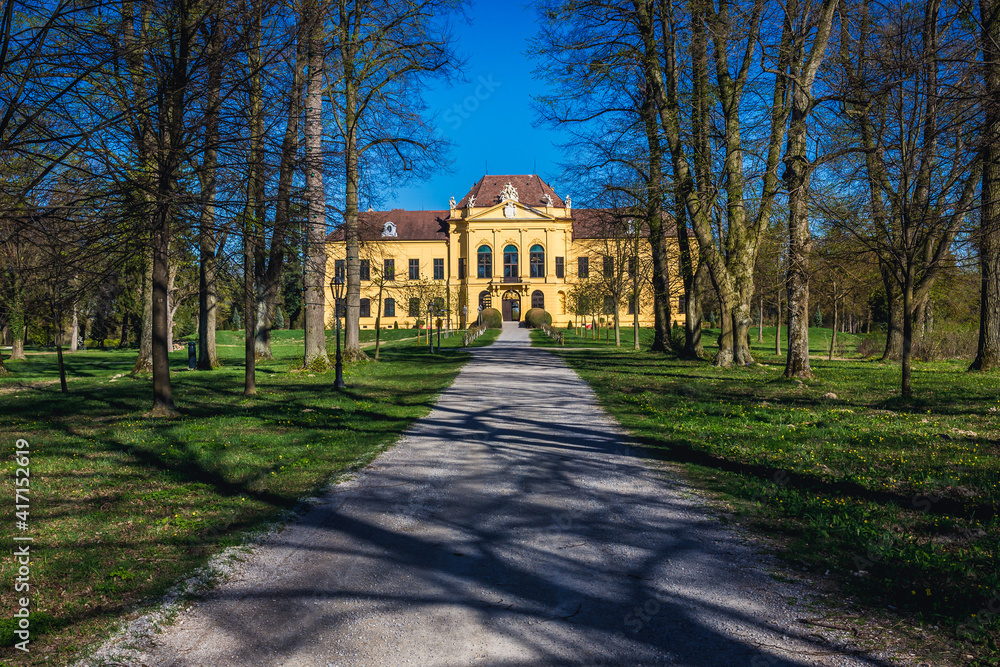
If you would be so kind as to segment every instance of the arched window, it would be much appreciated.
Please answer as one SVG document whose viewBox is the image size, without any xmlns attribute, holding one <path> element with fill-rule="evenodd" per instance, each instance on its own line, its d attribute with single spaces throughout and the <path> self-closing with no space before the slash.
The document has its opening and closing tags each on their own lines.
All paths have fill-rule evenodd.
<svg viewBox="0 0 1000 667">
<path fill-rule="evenodd" d="M 484 290 L 479 293 L 479 306 L 484 309 L 491 307 L 491 296 L 489 291 Z"/>
<path fill-rule="evenodd" d="M 504 248 L 503 256 L 504 266 L 504 278 L 519 278 L 518 261 L 518 250 L 516 246 L 512 245 L 509 245 Z"/>
<path fill-rule="evenodd" d="M 371 310 L 371 304 L 370 299 L 362 298 L 360 300 L 359 313 L 359 317 L 367 318 L 371 316 L 370 312 Z"/>
<path fill-rule="evenodd" d="M 478 278 L 492 278 L 492 251 L 489 246 L 483 245 L 477 250 L 478 261 Z"/>
<path fill-rule="evenodd" d="M 566 315 L 566 293 L 562 291 L 558 292 L 559 310 L 559 315 Z"/>
<path fill-rule="evenodd" d="M 541 290 L 536 290 L 532 292 L 531 299 L 531 307 L 534 308 L 544 309 L 544 295 Z"/>
<path fill-rule="evenodd" d="M 390 297 L 385 299 L 384 304 L 384 315 L 388 317 L 395 317 L 395 306 L 396 304 L 393 298 Z"/>
<path fill-rule="evenodd" d="M 529 254 L 530 277 L 535 278 L 545 278 L 545 270 L 544 251 L 541 245 L 536 244 L 531 247 Z"/>
</svg>

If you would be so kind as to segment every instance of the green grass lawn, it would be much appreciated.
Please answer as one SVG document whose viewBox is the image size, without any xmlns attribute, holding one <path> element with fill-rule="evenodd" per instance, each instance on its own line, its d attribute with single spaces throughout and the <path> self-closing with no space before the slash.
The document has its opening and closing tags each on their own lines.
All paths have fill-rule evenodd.
<svg viewBox="0 0 1000 667">
<path fill-rule="evenodd" d="M 564 335 L 563 347 L 578 348 L 615 348 L 614 333 L 613 328 L 603 327 L 598 330 L 574 329 L 559 328 Z M 762 355 L 769 357 L 774 355 L 775 341 L 775 327 L 763 327 L 763 342 L 758 341 L 758 327 L 753 327 L 750 332 L 751 336 L 751 348 L 755 356 Z M 831 328 L 810 328 L 810 356 L 828 356 L 830 346 Z M 857 343 L 863 336 L 850 334 L 838 333 L 835 353 L 835 357 L 855 356 Z M 702 329 L 703 346 L 710 355 L 716 347 L 720 329 Z M 634 349 L 634 328 L 630 325 L 620 327 L 621 348 L 630 351 Z M 550 338 L 538 329 L 532 332 L 533 347 L 561 347 L 558 342 Z M 653 328 L 648 327 L 639 329 L 639 341 L 641 349 L 649 349 L 653 342 Z M 786 350 L 786 331 L 782 327 L 782 351 Z M 683 345 L 683 329 L 675 329 L 675 336 L 680 336 Z"/>
<path fill-rule="evenodd" d="M 6 453 L 0 487 L 13 513 L 15 440 L 22 437 L 30 443 L 30 529 L 26 534 L 34 536 L 31 578 L 33 605 L 31 654 L 26 656 L 12 649 L 11 617 L 0 618 L 0 660 L 18 664 L 66 664 L 88 643 L 103 636 L 115 618 L 136 603 L 156 597 L 224 547 L 240 543 L 248 531 L 259 528 L 325 486 L 335 475 L 365 462 L 394 441 L 413 420 L 428 413 L 439 392 L 450 384 L 469 354 L 461 349 L 461 334 L 442 338 L 442 354 L 431 354 L 411 338 L 385 346 L 379 362 L 360 362 L 345 366 L 346 391 L 333 390 L 334 374 L 301 372 L 302 331 L 276 331 L 273 342 L 275 360 L 257 366 L 258 396 L 243 397 L 242 341 L 240 332 L 219 332 L 219 350 L 224 366 L 214 372 L 188 371 L 186 351 L 171 354 L 174 397 L 182 416 L 165 421 L 144 416 L 151 404 L 151 379 L 128 377 L 135 359 L 135 351 L 90 351 L 65 355 L 70 393 L 60 394 L 55 354 L 30 354 L 27 361 L 5 361 L 12 376 L 0 379 L 0 440 Z M 0 578 L 5 591 L 13 591 L 14 561 L 9 557 L 0 560 Z M 383 330 L 390 340 L 414 335 L 413 330 Z M 500 332 L 488 332 L 474 343 L 478 346 L 490 344 Z"/>
<path fill-rule="evenodd" d="M 827 570 L 844 591 L 863 604 L 943 629 L 949 642 L 965 642 L 964 652 L 984 657 L 974 664 L 1000 664 L 996 642 L 1000 625 L 1000 522 L 995 514 L 1000 497 L 1000 374 L 966 374 L 967 361 L 914 364 L 914 400 L 907 405 L 898 400 L 899 367 L 860 360 L 811 360 L 817 379 L 803 384 L 781 378 L 784 358 L 755 349 L 760 365 L 736 369 L 715 369 L 706 362 L 685 362 L 650 353 L 609 349 L 580 353 L 555 350 L 595 388 L 603 405 L 625 425 L 652 456 L 685 465 L 695 484 L 719 493 L 751 526 L 777 537 L 784 556 L 822 576 Z"/>
</svg>

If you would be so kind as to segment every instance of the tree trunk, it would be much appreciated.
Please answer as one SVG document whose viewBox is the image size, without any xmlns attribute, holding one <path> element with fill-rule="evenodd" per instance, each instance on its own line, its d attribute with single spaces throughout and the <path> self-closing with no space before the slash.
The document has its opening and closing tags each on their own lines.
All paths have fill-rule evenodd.
<svg viewBox="0 0 1000 667">
<path fill-rule="evenodd" d="M 733 327 L 733 358 L 732 363 L 739 365 L 750 365 L 755 363 L 750 350 L 750 336 L 749 332 L 752 325 L 752 319 L 753 271 L 754 257 L 746 257 L 730 263 L 730 270 L 733 276 L 736 289 L 732 292 L 735 297 L 732 307 Z M 747 255 L 755 254 L 755 247 L 752 252 L 748 247 L 746 251 Z"/>
<path fill-rule="evenodd" d="M 168 273 L 169 275 L 167 286 L 167 346 L 168 352 L 173 352 L 173 335 L 175 323 L 174 320 L 174 315 L 179 305 L 175 303 L 174 296 L 177 266 L 171 266 Z"/>
<path fill-rule="evenodd" d="M 912 397 L 911 376 L 912 336 L 912 311 L 913 299 L 912 270 L 908 266 L 903 287 L 903 308 L 902 363 L 901 396 L 907 400 Z"/>
<path fill-rule="evenodd" d="M 884 351 L 880 361 L 897 361 L 901 359 L 903 354 L 903 319 L 902 312 L 903 308 L 899 294 L 895 289 L 894 279 L 888 274 L 889 269 L 883 267 L 882 272 L 883 281 L 887 296 L 888 321 L 887 325 L 886 340 Z"/>
<path fill-rule="evenodd" d="M 782 311 L 782 301 L 781 292 L 779 289 L 777 297 L 776 310 L 777 310 L 775 324 L 775 355 L 781 355 L 781 333 Z"/>
<path fill-rule="evenodd" d="M 270 346 L 270 335 L 278 305 L 284 261 L 285 239 L 291 220 L 290 211 L 292 189 L 299 142 L 299 118 L 302 112 L 303 66 L 306 56 L 307 32 L 300 26 L 296 50 L 294 72 L 285 132 L 281 152 L 275 209 L 275 221 L 271 239 L 271 247 L 266 269 L 263 273 L 257 301 L 255 354 L 257 360 L 274 358 Z"/>
<path fill-rule="evenodd" d="M 167 287 L 169 277 L 170 208 L 167 201 L 170 185 L 165 183 L 162 186 L 160 203 L 154 219 L 152 239 L 153 243 L 152 282 L 151 353 L 151 365 L 153 377 L 153 398 L 152 415 L 157 416 L 165 416 L 175 413 L 175 408 L 172 399 L 172 390 L 169 372 Z M 165 174 L 160 177 L 162 181 L 172 180 L 171 175 Z"/>
<path fill-rule="evenodd" d="M 656 114 L 655 102 L 647 90 L 641 111 L 644 124 L 649 152 L 649 172 L 645 202 L 645 216 L 649 230 L 648 241 L 650 245 L 652 261 L 652 273 L 651 280 L 653 292 L 654 324 L 654 336 L 651 351 L 666 352 L 672 349 L 670 334 L 669 267 L 663 224 L 662 208 L 663 200 L 662 165 L 662 151 Z"/>
<path fill-rule="evenodd" d="M 176 3 L 177 18 L 176 32 L 173 36 L 175 54 L 164 77 L 161 105 L 163 135 L 162 140 L 163 149 L 157 157 L 157 176 L 156 204 L 152 221 L 152 332 L 153 416 L 167 416 L 175 414 L 169 368 L 169 318 L 168 295 L 170 277 L 169 254 L 171 239 L 171 222 L 177 179 L 185 146 L 186 129 L 184 115 L 187 98 L 190 51 L 196 28 L 191 21 L 190 6 L 183 0 Z"/>
<path fill-rule="evenodd" d="M 707 288 L 708 276 L 707 266 L 703 262 L 699 262 L 689 286 L 685 288 L 686 297 L 685 310 L 685 345 L 683 356 L 690 359 L 701 359 L 705 354 L 702 344 L 702 322 L 704 315 L 702 304 L 702 295 Z"/>
<path fill-rule="evenodd" d="M 213 37 L 208 47 L 209 57 L 208 85 L 206 93 L 205 144 L 202 169 L 199 175 L 201 187 L 201 205 L 198 231 L 199 256 L 199 297 L 198 326 L 199 352 L 197 368 L 203 370 L 212 370 L 220 366 L 216 348 L 217 306 L 218 300 L 216 276 L 216 259 L 218 250 L 216 222 L 217 175 L 218 167 L 219 120 L 223 61 L 219 54 L 224 38 L 222 21 L 216 16 Z"/>
<path fill-rule="evenodd" d="M 260 4 L 250 1 L 247 62 L 249 70 L 247 103 L 249 113 L 248 162 L 247 166 L 246 199 L 243 217 L 243 297 L 245 349 L 244 395 L 256 395 L 256 350 L 257 314 L 255 292 L 255 281 L 262 258 L 258 261 L 257 255 L 263 253 L 260 248 L 263 244 L 264 207 L 263 112 L 263 88 L 261 78 L 261 25 Z M 264 328 L 271 323 L 264 321 Z"/>
<path fill-rule="evenodd" d="M 74 353 L 78 351 L 79 326 L 78 307 L 78 302 L 75 300 L 73 301 L 72 310 L 71 337 L 69 351 Z"/>
<path fill-rule="evenodd" d="M 143 293 L 143 310 L 138 355 L 137 359 L 131 374 L 148 373 L 152 371 L 153 325 L 153 278 L 154 262 L 153 258 L 155 253 L 151 253 L 146 256 L 146 268 L 144 272 Z"/>
<path fill-rule="evenodd" d="M 789 202 L 788 267 L 787 279 L 789 322 L 785 377 L 804 379 L 812 376 L 809 360 L 808 320 L 809 304 L 809 268 L 813 244 L 809 227 L 809 192 L 812 166 L 809 162 L 807 152 L 807 124 L 813 105 L 812 87 L 818 70 L 825 56 L 835 13 L 840 0 L 825 0 L 808 53 L 801 49 L 788 63 L 791 98 L 790 118 L 784 163 L 785 167 L 784 180 Z M 790 1 L 786 5 L 785 30 L 788 38 L 782 40 L 784 44 L 798 43 L 800 49 L 809 36 L 801 33 L 792 35 L 792 25 L 809 23 L 805 18 L 812 9 L 811 2 Z"/>
<path fill-rule="evenodd" d="M 619 315 L 616 307 L 616 311 L 613 317 L 614 335 L 616 348 L 621 346 L 620 329 L 620 320 Z"/>
<path fill-rule="evenodd" d="M 759 296 L 759 306 L 758 329 L 758 343 L 763 343 L 764 339 L 763 332 L 764 325 L 763 320 L 764 313 L 763 300 L 763 295 L 762 292 Z"/>
<path fill-rule="evenodd" d="M 829 360 L 833 361 L 836 342 L 838 323 L 838 301 L 836 297 L 836 283 L 834 283 L 834 298 L 833 303 L 834 307 L 833 324 L 831 335 L 829 353 Z"/>
<path fill-rule="evenodd" d="M 983 156 L 981 217 L 979 236 L 979 262 L 981 274 L 980 299 L 980 321 L 977 353 L 969 371 L 989 371 L 1000 367 L 1000 15 L 1000 0 L 979 0 L 982 25 L 983 63 L 986 94 L 986 110 L 983 132 Z"/>
<path fill-rule="evenodd" d="M 360 347 L 360 238 L 358 226 L 358 190 L 360 170 L 357 142 L 357 97 L 358 93 L 355 82 L 349 76 L 345 84 L 345 203 L 344 230 L 346 246 L 346 268 L 347 272 L 344 357 L 348 360 L 357 360 L 366 358 Z M 354 48 L 346 45 L 343 50 L 350 51 L 349 60 L 345 59 L 345 68 L 349 69 L 348 61 L 352 67 Z M 427 329 L 430 337 L 431 320 L 428 316 Z"/>
<path fill-rule="evenodd" d="M 728 300 L 719 299 L 720 311 L 720 331 L 717 344 L 719 349 L 713 362 L 717 366 L 725 367 L 733 364 L 734 355 L 733 340 L 733 319 Z"/>
<path fill-rule="evenodd" d="M 54 298 L 53 301 L 52 313 L 54 329 L 54 342 L 57 352 L 57 365 L 60 382 L 60 390 L 63 394 L 68 392 L 66 373 L 63 355 L 63 339 L 64 333 L 62 327 L 62 318 L 60 310 L 54 304 Z"/>
<path fill-rule="evenodd" d="M 304 366 L 318 370 L 325 370 L 330 364 L 326 349 L 324 313 L 326 281 L 326 259 L 325 246 L 326 224 L 325 196 L 323 178 L 322 135 L 323 131 L 322 116 L 323 59 L 324 43 L 322 36 L 322 22 L 316 0 L 308 0 L 305 4 L 303 11 L 309 34 L 307 88 L 305 108 L 305 153 L 306 193 L 308 216 L 305 253 L 306 257 L 305 295 L 303 308 L 305 319 L 305 343 Z"/>
</svg>

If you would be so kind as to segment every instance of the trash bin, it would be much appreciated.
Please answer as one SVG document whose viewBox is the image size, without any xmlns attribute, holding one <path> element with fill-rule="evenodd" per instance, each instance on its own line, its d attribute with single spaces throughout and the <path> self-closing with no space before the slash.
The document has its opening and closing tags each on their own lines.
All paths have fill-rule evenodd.
<svg viewBox="0 0 1000 667">
<path fill-rule="evenodd" d="M 189 368 L 192 370 L 196 368 L 197 362 L 197 343 L 193 341 L 188 343 L 188 350 L 189 360 L 188 358 Z"/>
</svg>

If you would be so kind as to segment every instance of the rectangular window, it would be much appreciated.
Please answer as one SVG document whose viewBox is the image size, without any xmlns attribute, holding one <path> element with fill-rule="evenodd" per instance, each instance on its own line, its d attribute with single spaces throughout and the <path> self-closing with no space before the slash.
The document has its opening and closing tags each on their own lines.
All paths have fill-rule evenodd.
<svg viewBox="0 0 1000 667">
<path fill-rule="evenodd" d="M 458 280 L 464 280 L 466 276 L 466 262 L 465 258 L 459 258 L 458 263 Z"/>
<path fill-rule="evenodd" d="M 609 278 L 613 277 L 614 269 L 614 262 L 612 257 L 608 256 L 603 256 L 603 275 L 605 278 Z"/>
<path fill-rule="evenodd" d="M 614 297 L 610 296 L 605 296 L 603 302 L 603 313 L 606 315 L 613 315 L 615 310 L 615 302 Z"/>
<path fill-rule="evenodd" d="M 629 258 L 628 265 L 628 274 L 629 278 L 634 280 L 636 276 L 637 272 L 637 266 L 638 262 L 637 257 L 634 256 Z"/>
<path fill-rule="evenodd" d="M 487 279 L 492 277 L 492 252 L 488 246 L 482 246 L 477 253 L 478 257 L 478 278 L 483 279 Z"/>
<path fill-rule="evenodd" d="M 565 277 L 564 264 L 564 257 L 555 257 L 555 273 L 557 278 L 562 279 Z"/>
<path fill-rule="evenodd" d="M 360 301 L 360 308 L 359 317 L 366 318 L 371 317 L 370 299 L 366 298 L 362 298 Z"/>
<path fill-rule="evenodd" d="M 394 259 L 384 259 L 384 268 L 383 272 L 385 280 L 394 280 L 395 268 Z"/>
<path fill-rule="evenodd" d="M 419 265 L 419 259 L 409 259 L 409 279 L 414 280 L 418 280 L 420 276 Z"/>
<path fill-rule="evenodd" d="M 589 277 L 589 257 L 578 257 L 578 278 L 585 279 Z"/>
<path fill-rule="evenodd" d="M 420 317 L 420 299 L 415 297 L 409 299 L 408 306 L 408 317 Z"/>
<path fill-rule="evenodd" d="M 433 280 L 444 280 L 444 258 L 434 258 L 433 261 Z"/>
<path fill-rule="evenodd" d="M 370 261 L 367 259 L 361 259 L 360 262 L 360 280 L 366 281 L 370 281 Z"/>
<path fill-rule="evenodd" d="M 633 297 L 631 297 L 628 302 L 628 314 L 633 316 L 636 312 L 636 299 Z"/>
<path fill-rule="evenodd" d="M 682 314 L 686 313 L 686 299 L 683 295 L 678 298 L 677 313 Z"/>
<path fill-rule="evenodd" d="M 384 304 L 384 315 L 387 317 L 395 317 L 395 300 L 391 297 L 385 299 Z"/>
<path fill-rule="evenodd" d="M 341 298 L 335 300 L 335 317 L 343 317 L 345 313 L 345 299 Z"/>
<path fill-rule="evenodd" d="M 344 279 L 346 276 L 346 260 L 341 259 L 337 259 L 335 262 L 335 276 Z"/>
<path fill-rule="evenodd" d="M 540 250 L 532 250 L 529 254 L 529 275 L 533 278 L 545 278 L 544 252 Z"/>
</svg>

